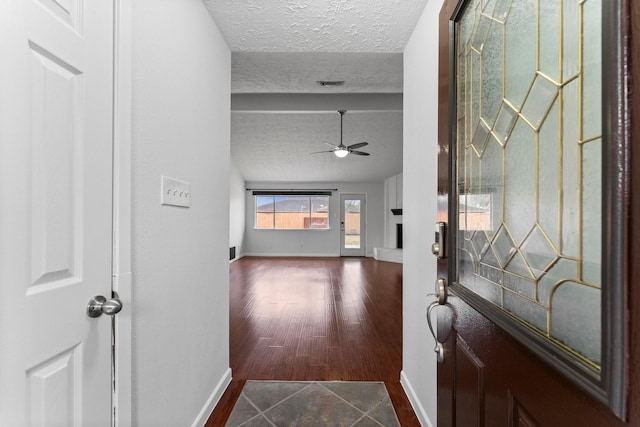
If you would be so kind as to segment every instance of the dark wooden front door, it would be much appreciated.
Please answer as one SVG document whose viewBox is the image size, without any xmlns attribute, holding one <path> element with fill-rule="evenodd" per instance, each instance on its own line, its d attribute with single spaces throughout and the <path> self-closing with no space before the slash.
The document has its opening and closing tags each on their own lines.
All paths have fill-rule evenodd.
<svg viewBox="0 0 640 427">
<path fill-rule="evenodd" d="M 438 194 L 456 198 L 447 205 L 439 204 L 438 218 L 449 218 L 448 257 L 438 261 L 438 276 L 449 281 L 447 307 L 437 307 L 438 339 L 444 346 L 444 361 L 438 365 L 438 426 L 640 426 L 640 218 L 640 91 L 630 89 L 640 83 L 640 2 L 633 0 L 613 0 L 615 16 L 603 17 L 603 34 L 612 29 L 604 38 L 603 61 L 615 60 L 602 79 L 604 98 L 593 101 L 602 104 L 602 132 L 593 137 L 577 132 L 580 160 L 578 184 L 588 188 L 578 192 L 579 211 L 577 232 L 587 236 L 578 239 L 577 256 L 568 255 L 570 243 L 561 225 L 553 232 L 553 225 L 569 221 L 567 187 L 559 184 L 556 198 L 560 217 L 547 222 L 548 208 L 542 195 L 548 174 L 543 169 L 543 143 L 547 116 L 562 117 L 563 104 L 568 103 L 575 78 L 575 99 L 585 104 L 587 72 L 578 67 L 573 78 L 567 70 L 572 67 L 561 59 L 557 77 L 543 68 L 549 42 L 540 23 L 544 0 L 528 1 L 531 10 L 516 11 L 523 0 L 445 0 L 440 14 Z M 466 30 L 452 24 L 471 3 L 479 17 L 466 29 L 471 46 L 485 62 L 493 61 L 482 53 L 494 39 L 499 43 L 509 41 L 508 31 L 519 31 L 517 44 L 531 35 L 538 44 L 531 58 L 535 76 L 520 89 L 503 81 L 502 94 L 494 104 L 487 100 L 483 115 L 493 108 L 493 121 L 460 117 L 460 102 L 474 102 L 460 97 L 457 37 Z M 544 281 L 560 264 L 583 263 L 570 284 L 603 291 L 601 323 L 605 339 L 595 346 L 563 335 L 558 326 L 572 306 L 558 314 L 551 309 L 554 291 L 566 282 L 559 280 L 551 290 L 544 288 Z M 592 179 L 582 158 L 599 151 L 603 152 L 602 235 L 593 241 L 602 248 L 602 270 L 590 271 L 587 227 L 584 218 L 594 213 L 587 208 L 583 193 L 591 190 Z M 510 212 L 504 201 L 509 195 L 506 166 L 510 156 L 528 156 L 532 171 L 530 199 L 532 212 Z M 472 274 L 480 277 L 476 287 L 461 284 L 456 258 L 467 243 Z M 588 3 L 600 5 L 596 0 L 546 1 L 550 8 L 559 7 L 559 21 L 570 27 L 562 8 L 577 5 L 580 19 L 586 19 Z M 465 162 L 456 146 L 459 131 L 470 135 L 461 145 L 478 157 L 467 167 L 481 172 L 463 172 L 457 180 L 456 169 Z M 483 162 L 484 151 L 501 149 L 500 178 L 492 180 Z M 587 42 L 590 29 L 580 23 L 574 26 L 579 35 L 577 61 L 586 62 L 591 52 Z M 501 189 L 489 199 L 495 204 L 502 204 L 498 214 L 489 219 L 483 197 L 497 188 Z M 560 147 L 551 163 L 560 170 L 570 153 Z M 506 18 L 509 12 L 520 13 L 522 25 L 509 29 Z M 533 150 L 512 148 L 530 131 Z M 595 119 L 588 117 L 588 104 L 576 119 L 586 123 L 579 129 L 588 129 Z M 556 38 L 560 45 L 560 56 L 570 50 L 570 36 Z M 460 201 L 462 181 L 478 199 Z M 510 306 L 508 301 L 520 299 L 532 306 L 531 310 Z M 493 96 L 482 89 L 482 74 L 477 82 L 480 88 L 468 97 Z M 503 71 L 513 58 L 499 58 L 492 63 Z M 462 72 L 485 65 L 471 57 L 469 64 Z M 516 228 L 527 220 L 531 215 L 531 226 L 520 231 Z M 566 135 L 561 117 L 555 134 Z M 466 201 L 465 225 L 458 214 Z M 602 277 L 602 286 L 595 285 L 590 275 Z M 512 173 L 527 176 L 527 165 Z M 526 100 L 541 95 L 537 105 Z M 484 239 L 482 246 L 474 238 L 476 233 Z M 540 296 L 546 291 L 550 294 L 546 300 Z M 545 102 L 544 94 L 555 93 Z"/>
</svg>

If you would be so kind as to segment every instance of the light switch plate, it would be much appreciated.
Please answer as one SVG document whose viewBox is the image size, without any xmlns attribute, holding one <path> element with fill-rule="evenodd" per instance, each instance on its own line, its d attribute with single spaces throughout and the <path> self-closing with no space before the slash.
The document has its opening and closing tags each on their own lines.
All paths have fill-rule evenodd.
<svg viewBox="0 0 640 427">
<path fill-rule="evenodd" d="M 190 183 L 165 176 L 161 176 L 161 205 L 169 205 L 189 208 L 191 199 Z"/>
</svg>

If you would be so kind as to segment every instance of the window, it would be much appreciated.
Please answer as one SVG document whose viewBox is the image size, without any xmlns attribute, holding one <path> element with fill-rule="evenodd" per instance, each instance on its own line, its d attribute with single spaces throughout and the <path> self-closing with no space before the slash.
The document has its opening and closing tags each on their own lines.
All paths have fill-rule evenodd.
<svg viewBox="0 0 640 427">
<path fill-rule="evenodd" d="M 492 215 L 492 193 L 470 194 L 459 194 L 459 200 L 458 205 L 459 213 L 458 226 L 459 230 L 492 230 L 496 228 L 492 225 L 496 222 L 491 220 L 497 215 Z"/>
<path fill-rule="evenodd" d="M 255 195 L 255 204 L 256 210 L 255 229 L 329 229 L 329 195 Z"/>
</svg>

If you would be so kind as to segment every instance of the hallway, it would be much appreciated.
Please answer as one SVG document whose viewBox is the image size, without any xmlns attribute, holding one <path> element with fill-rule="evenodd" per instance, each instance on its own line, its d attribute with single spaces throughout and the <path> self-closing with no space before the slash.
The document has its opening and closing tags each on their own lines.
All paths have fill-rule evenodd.
<svg viewBox="0 0 640 427">
<path fill-rule="evenodd" d="M 328 381 L 337 380 L 360 381 L 384 381 L 402 426 L 419 425 L 399 381 L 402 364 L 402 265 L 376 261 L 370 258 L 251 258 L 247 257 L 230 264 L 230 362 L 234 378 L 208 422 L 207 426 L 222 425 L 228 416 L 246 380 Z"/>
</svg>

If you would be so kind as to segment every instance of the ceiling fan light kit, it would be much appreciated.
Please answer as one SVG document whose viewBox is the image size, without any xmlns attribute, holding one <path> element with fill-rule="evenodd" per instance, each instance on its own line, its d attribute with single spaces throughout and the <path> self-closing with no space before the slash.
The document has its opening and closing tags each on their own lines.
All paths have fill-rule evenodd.
<svg viewBox="0 0 640 427">
<path fill-rule="evenodd" d="M 326 143 L 334 148 L 329 150 L 311 153 L 311 154 L 315 154 L 329 152 L 333 152 L 336 157 L 343 158 L 350 154 L 358 155 L 363 156 L 368 156 L 371 154 L 355 149 L 361 148 L 368 145 L 368 142 L 364 142 L 353 144 L 349 146 L 345 146 L 343 143 L 343 117 L 347 110 L 337 110 L 340 115 L 340 145 L 335 145 L 328 143 Z"/>
<path fill-rule="evenodd" d="M 349 153 L 349 152 L 347 149 L 343 148 L 339 148 L 335 150 L 334 153 L 337 157 L 342 158 L 346 157 Z"/>
</svg>

